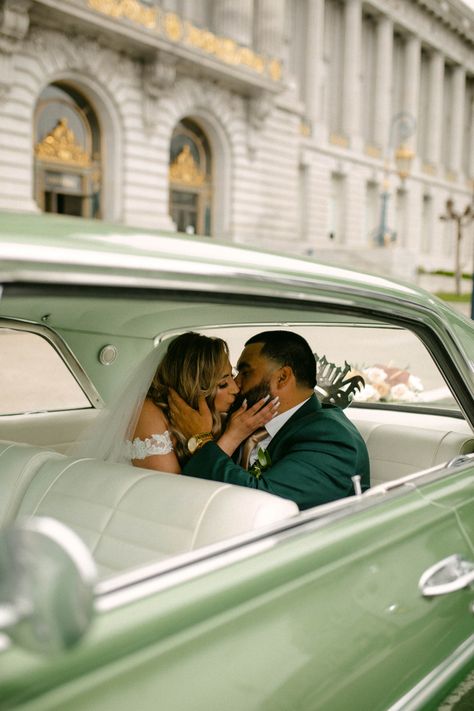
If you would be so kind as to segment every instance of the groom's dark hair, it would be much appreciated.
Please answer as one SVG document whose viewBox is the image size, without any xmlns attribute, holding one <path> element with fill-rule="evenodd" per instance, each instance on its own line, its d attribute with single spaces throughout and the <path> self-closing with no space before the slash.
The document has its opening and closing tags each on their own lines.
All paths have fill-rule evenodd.
<svg viewBox="0 0 474 711">
<path fill-rule="evenodd" d="M 260 332 L 248 339 L 245 345 L 249 345 L 259 343 L 263 344 L 261 354 L 282 366 L 287 366 L 291 367 L 298 385 L 310 388 L 314 388 L 316 384 L 316 359 L 307 341 L 301 336 L 291 331 L 279 330 Z"/>
</svg>

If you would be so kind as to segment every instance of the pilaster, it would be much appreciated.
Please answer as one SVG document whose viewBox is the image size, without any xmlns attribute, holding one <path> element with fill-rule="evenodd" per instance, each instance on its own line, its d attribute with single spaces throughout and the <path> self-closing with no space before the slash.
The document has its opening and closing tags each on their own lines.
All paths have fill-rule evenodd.
<svg viewBox="0 0 474 711">
<path fill-rule="evenodd" d="M 464 133 L 464 117 L 465 113 L 464 109 L 466 86 L 466 76 L 464 67 L 460 66 L 455 66 L 453 73 L 453 100 L 451 110 L 451 125 L 448 168 L 457 176 L 461 171 L 462 165 L 462 149 Z"/>
<path fill-rule="evenodd" d="M 345 5 L 344 24 L 344 60 L 343 83 L 343 133 L 350 140 L 352 147 L 360 147 L 360 98 L 361 94 L 360 87 L 361 50 L 362 16 L 361 0 L 347 0 Z"/>
<path fill-rule="evenodd" d="M 255 34 L 256 48 L 259 53 L 267 56 L 280 58 L 284 44 L 285 0 L 259 0 L 255 20 L 256 29 Z"/>
<path fill-rule="evenodd" d="M 426 155 L 428 163 L 434 166 L 438 166 L 440 162 L 441 152 L 441 141 L 443 106 L 444 56 L 438 51 L 433 51 L 431 55 L 430 64 L 429 89 L 429 102 L 430 110 L 429 123 L 427 127 L 427 148 Z"/>
<path fill-rule="evenodd" d="M 214 11 L 214 24 L 217 34 L 228 37 L 243 45 L 252 46 L 253 2 L 253 0 L 216 0 Z"/>
<path fill-rule="evenodd" d="M 307 7 L 306 42 L 306 65 L 305 69 L 306 77 L 306 93 L 305 100 L 306 108 L 305 113 L 311 123 L 320 123 L 322 116 L 322 105 L 323 101 L 322 92 L 323 55 L 324 39 L 324 0 L 308 0 Z"/>
<path fill-rule="evenodd" d="M 404 110 L 413 116 L 418 123 L 418 113 L 420 85 L 421 57 L 421 43 L 419 37 L 410 34 L 406 41 L 406 57 L 405 66 L 409 68 L 405 73 L 404 100 Z M 414 152 L 416 147 L 416 132 L 405 140 L 409 148 Z"/>
<path fill-rule="evenodd" d="M 392 111 L 392 103 L 391 99 L 392 87 L 392 67 L 393 45 L 393 22 L 385 16 L 378 19 L 376 35 L 376 62 L 375 85 L 375 104 L 374 137 L 376 145 L 385 151 L 388 147 L 391 115 Z"/>
</svg>

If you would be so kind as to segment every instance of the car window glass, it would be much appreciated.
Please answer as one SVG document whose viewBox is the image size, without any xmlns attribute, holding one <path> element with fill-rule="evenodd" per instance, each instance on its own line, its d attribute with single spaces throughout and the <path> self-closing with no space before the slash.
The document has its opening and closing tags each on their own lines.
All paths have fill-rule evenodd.
<svg viewBox="0 0 474 711">
<path fill-rule="evenodd" d="M 90 403 L 62 359 L 49 342 L 37 334 L 9 329 L 0 329 L 0 415 L 27 413 L 32 412 L 66 410 L 90 407 Z"/>
<path fill-rule="evenodd" d="M 326 356 L 327 360 L 343 368 L 346 361 L 351 367 L 348 375 L 361 374 L 365 381 L 365 388 L 356 394 L 354 403 L 387 404 L 403 408 L 404 406 L 443 409 L 459 409 L 448 387 L 435 363 L 423 344 L 412 332 L 405 329 L 380 325 L 317 325 L 295 325 L 290 327 L 307 339 L 313 350 L 319 357 Z M 272 326 L 259 327 L 219 328 L 219 335 L 229 342 L 232 365 L 236 363 L 245 341 L 254 334 Z M 211 329 L 204 332 L 211 334 Z"/>
</svg>

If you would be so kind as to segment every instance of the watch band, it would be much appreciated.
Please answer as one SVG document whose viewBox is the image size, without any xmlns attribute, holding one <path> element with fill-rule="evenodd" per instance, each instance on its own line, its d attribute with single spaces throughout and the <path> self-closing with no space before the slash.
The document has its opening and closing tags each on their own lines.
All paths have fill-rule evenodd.
<svg viewBox="0 0 474 711">
<path fill-rule="evenodd" d="M 188 451 L 192 454 L 199 450 L 203 445 L 210 441 L 213 441 L 214 438 L 211 432 L 201 433 L 194 435 L 188 439 L 187 444 Z"/>
</svg>

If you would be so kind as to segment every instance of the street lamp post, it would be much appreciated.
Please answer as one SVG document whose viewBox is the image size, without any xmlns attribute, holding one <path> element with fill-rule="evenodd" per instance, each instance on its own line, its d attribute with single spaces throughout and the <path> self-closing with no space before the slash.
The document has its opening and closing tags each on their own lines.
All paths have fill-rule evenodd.
<svg viewBox="0 0 474 711">
<path fill-rule="evenodd" d="M 384 161 L 384 170 L 383 189 L 381 195 L 381 206 L 379 223 L 374 235 L 374 240 L 377 246 L 383 247 L 396 238 L 396 232 L 388 227 L 388 205 L 390 197 L 389 186 L 389 176 L 392 151 L 397 173 L 403 182 L 409 174 L 414 153 L 404 142 L 415 132 L 416 124 L 415 118 L 407 112 L 401 112 L 393 116 L 390 127 L 388 145 Z"/>
<path fill-rule="evenodd" d="M 467 205 L 463 211 L 456 211 L 454 208 L 454 202 L 451 198 L 446 201 L 446 212 L 440 216 L 440 220 L 447 221 L 452 221 L 456 226 L 455 268 L 455 276 L 456 294 L 460 296 L 461 290 L 461 268 L 460 251 L 463 234 L 463 228 L 469 225 L 474 218 L 474 196 L 473 202 Z M 474 319 L 474 265 L 472 278 L 473 286 L 471 296 L 471 319 Z"/>
</svg>

